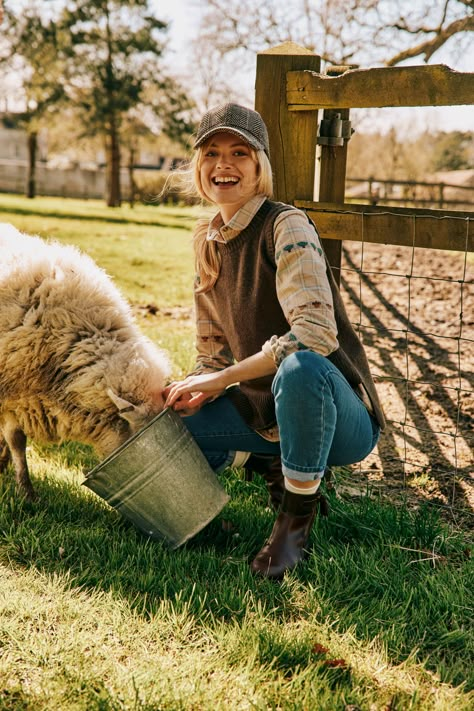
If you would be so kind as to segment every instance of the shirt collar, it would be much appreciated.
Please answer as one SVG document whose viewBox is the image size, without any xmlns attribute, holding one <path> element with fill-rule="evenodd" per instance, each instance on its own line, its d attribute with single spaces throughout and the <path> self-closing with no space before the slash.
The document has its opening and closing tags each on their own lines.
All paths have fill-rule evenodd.
<svg viewBox="0 0 474 711">
<path fill-rule="evenodd" d="M 266 199 L 265 195 L 256 195 L 249 199 L 234 215 L 226 225 L 223 221 L 220 212 L 215 215 L 209 223 L 207 235 L 207 241 L 227 242 L 235 237 L 244 229 L 248 226 Z"/>
</svg>

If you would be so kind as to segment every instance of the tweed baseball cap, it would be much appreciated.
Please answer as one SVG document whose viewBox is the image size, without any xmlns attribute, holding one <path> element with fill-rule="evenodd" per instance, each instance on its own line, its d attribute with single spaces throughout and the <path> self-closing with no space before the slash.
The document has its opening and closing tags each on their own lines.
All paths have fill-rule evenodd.
<svg viewBox="0 0 474 711">
<path fill-rule="evenodd" d="M 198 129 L 194 149 L 198 148 L 214 134 L 225 131 L 241 137 L 253 148 L 257 150 L 264 150 L 269 157 L 269 142 L 267 129 L 261 115 L 256 111 L 234 103 L 226 103 L 210 110 L 203 116 Z"/>
</svg>

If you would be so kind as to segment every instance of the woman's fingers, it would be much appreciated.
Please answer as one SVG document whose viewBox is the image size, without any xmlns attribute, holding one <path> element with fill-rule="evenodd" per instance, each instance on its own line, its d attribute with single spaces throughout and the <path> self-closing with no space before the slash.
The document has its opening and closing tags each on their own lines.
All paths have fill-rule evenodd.
<svg viewBox="0 0 474 711">
<path fill-rule="evenodd" d="M 207 393 L 197 392 L 190 395 L 192 395 L 190 399 L 187 403 L 189 407 L 194 408 L 198 408 L 205 402 L 209 399 L 209 395 Z"/>
<path fill-rule="evenodd" d="M 176 381 L 173 381 L 173 382 L 167 385 L 162 391 L 162 396 L 165 401 L 167 399 L 171 389 L 176 383 Z"/>
<path fill-rule="evenodd" d="M 185 402 L 184 407 L 193 406 L 200 406 L 206 400 L 221 393 L 225 387 L 220 381 L 222 380 L 222 375 L 217 373 L 194 376 L 190 376 L 183 381 L 171 383 L 163 392 L 165 399 L 165 406 L 170 407 L 174 406 L 178 402 Z M 182 404 L 179 409 L 184 409 Z"/>
<path fill-rule="evenodd" d="M 173 405 L 179 399 L 183 400 L 183 402 L 187 402 L 191 397 L 191 393 L 183 389 L 183 383 L 173 383 L 169 388 L 165 403 L 165 406 L 169 407 Z"/>
</svg>

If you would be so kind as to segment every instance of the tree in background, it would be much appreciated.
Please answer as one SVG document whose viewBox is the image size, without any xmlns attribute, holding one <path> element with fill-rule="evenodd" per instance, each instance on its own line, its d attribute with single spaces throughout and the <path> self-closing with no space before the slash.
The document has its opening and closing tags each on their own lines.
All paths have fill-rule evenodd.
<svg viewBox="0 0 474 711">
<path fill-rule="evenodd" d="M 146 0 L 70 0 L 61 13 L 59 23 L 68 39 L 62 47 L 67 66 L 68 81 L 67 92 L 69 98 L 77 108 L 88 135 L 102 134 L 105 143 L 107 182 L 107 204 L 114 207 L 121 204 L 120 176 L 121 154 L 121 133 L 126 117 L 139 107 L 154 114 L 154 119 L 161 123 L 163 131 L 173 133 L 177 126 L 184 135 L 192 130 L 188 114 L 191 104 L 172 78 L 163 76 L 160 61 L 165 47 L 162 36 L 167 26 L 153 16 Z M 147 95 L 156 97 L 153 103 L 146 102 Z"/>
<path fill-rule="evenodd" d="M 432 163 L 434 171 L 447 170 L 457 170 L 470 169 L 474 168 L 474 134 L 460 131 L 454 131 L 447 133 L 441 133 L 437 134 L 437 141 L 432 159 Z"/>
<path fill-rule="evenodd" d="M 445 132 L 428 130 L 410 137 L 401 137 L 393 128 L 387 133 L 379 133 L 365 134 L 356 132 L 351 140 L 351 149 L 348 153 L 347 174 L 349 178 L 367 178 L 367 169 L 375 180 L 406 180 L 439 182 L 436 173 L 442 172 L 474 169 L 474 138 L 472 133 L 460 131 Z M 472 198 L 472 193 L 463 195 L 468 203 Z M 449 178 L 445 182 L 451 182 Z"/>
<path fill-rule="evenodd" d="M 309 0 L 275 0 L 271 3 L 262 3 L 257 0 L 202 0 L 205 9 L 197 42 L 197 53 L 201 58 L 209 52 L 218 52 L 221 57 L 219 81 L 223 91 L 229 91 L 229 76 L 235 82 L 235 67 L 239 66 L 239 75 L 246 69 L 253 74 L 256 53 L 288 40 L 302 45 L 319 55 L 326 64 L 371 66 L 378 65 L 393 66 L 410 59 L 417 59 L 429 63 L 443 46 L 455 60 L 466 55 L 473 46 L 474 18 L 474 0 L 398 0 L 320 0 L 316 2 Z"/>
<path fill-rule="evenodd" d="M 473 44 L 474 20 L 474 2 L 470 0 L 434 0 L 430 2 L 406 4 L 408 11 L 390 3 L 391 15 L 388 20 L 387 30 L 396 32 L 400 49 L 384 62 L 388 66 L 393 66 L 409 59 L 421 57 L 425 63 L 429 62 L 434 54 L 449 43 L 454 55 L 461 56 L 468 53 Z"/>
<path fill-rule="evenodd" d="M 39 130 L 47 125 L 50 117 L 64 100 L 64 83 L 61 79 L 63 70 L 57 51 L 59 39 L 58 30 L 55 23 L 40 14 L 36 5 L 33 3 L 23 8 L 20 14 L 13 11 L 11 5 L 7 5 L 4 10 L 2 45 L 0 49 L 0 66 L 3 72 L 14 71 L 21 77 L 21 83 L 23 110 L 16 114 L 17 125 L 25 129 L 27 137 L 28 151 L 28 170 L 26 188 L 26 196 L 34 199 L 36 192 L 36 179 L 35 172 Z"/>
</svg>

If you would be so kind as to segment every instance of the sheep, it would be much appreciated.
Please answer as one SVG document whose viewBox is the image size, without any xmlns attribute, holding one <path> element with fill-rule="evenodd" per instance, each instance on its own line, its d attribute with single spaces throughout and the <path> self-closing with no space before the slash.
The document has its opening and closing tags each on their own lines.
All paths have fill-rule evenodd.
<svg viewBox="0 0 474 711">
<path fill-rule="evenodd" d="M 12 461 L 18 490 L 30 501 L 36 498 L 29 474 L 26 456 L 26 438 L 46 443 L 70 440 L 90 444 L 101 459 L 108 455 L 164 408 L 162 392 L 171 368 L 168 356 L 139 331 L 129 305 L 106 273 L 88 256 L 75 248 L 21 233 L 12 225 L 0 223 L 0 472 Z"/>
</svg>

